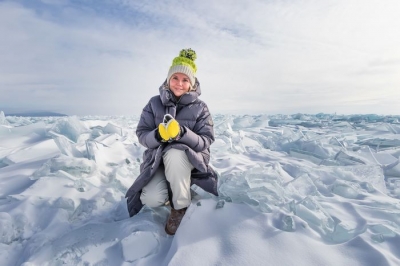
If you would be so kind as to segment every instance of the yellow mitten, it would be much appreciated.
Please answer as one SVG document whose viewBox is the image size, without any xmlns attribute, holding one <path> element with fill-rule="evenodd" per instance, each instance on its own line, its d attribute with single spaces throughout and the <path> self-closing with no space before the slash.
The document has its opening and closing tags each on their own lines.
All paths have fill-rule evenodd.
<svg viewBox="0 0 400 266">
<path fill-rule="evenodd" d="M 166 129 L 170 138 L 175 139 L 178 135 L 180 132 L 180 126 L 177 120 L 176 119 L 172 119 L 167 123 L 166 128 Z"/>
<path fill-rule="evenodd" d="M 180 131 L 180 126 L 177 120 L 173 118 L 170 114 L 166 114 L 164 117 L 163 121 L 164 122 L 159 124 L 158 129 L 160 135 L 162 139 L 162 141 L 169 141 L 173 140 L 179 135 Z"/>
<path fill-rule="evenodd" d="M 158 127 L 158 130 L 159 134 L 164 142 L 169 141 L 170 138 L 165 125 L 164 123 L 160 123 Z"/>
</svg>

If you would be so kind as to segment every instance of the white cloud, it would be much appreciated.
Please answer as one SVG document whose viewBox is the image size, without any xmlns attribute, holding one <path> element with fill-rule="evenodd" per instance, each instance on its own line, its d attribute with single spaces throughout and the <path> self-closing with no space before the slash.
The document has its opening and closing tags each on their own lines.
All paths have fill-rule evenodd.
<svg viewBox="0 0 400 266">
<path fill-rule="evenodd" d="M 81 114 L 137 114 L 151 96 L 158 92 L 158 87 L 163 81 L 173 58 L 181 48 L 190 47 L 198 52 L 198 76 L 202 84 L 203 98 L 214 112 L 255 112 L 290 113 L 294 112 L 399 113 L 396 103 L 388 99 L 400 99 L 398 74 L 400 70 L 400 20 L 397 15 L 400 11 L 400 4 L 397 0 L 376 1 L 345 0 L 333 1 L 302 0 L 296 1 L 147 1 L 143 2 L 116 0 L 91 5 L 72 5 L 65 1 L 45 0 L 45 4 L 52 4 L 53 9 L 28 7 L 10 2 L 0 3 L 0 34 L 8 37 L 0 45 L 0 71 L 5 74 L 0 76 L 0 108 L 11 101 L 16 105 L 43 106 L 43 102 L 51 103 L 63 112 Z"/>
</svg>

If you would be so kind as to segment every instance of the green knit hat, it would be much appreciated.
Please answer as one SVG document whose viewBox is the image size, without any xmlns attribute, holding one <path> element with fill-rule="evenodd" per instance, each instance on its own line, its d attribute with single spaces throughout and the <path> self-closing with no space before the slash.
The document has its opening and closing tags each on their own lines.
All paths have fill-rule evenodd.
<svg viewBox="0 0 400 266">
<path fill-rule="evenodd" d="M 190 80 L 192 86 L 194 86 L 195 82 L 195 77 L 197 70 L 196 64 L 194 62 L 197 57 L 195 51 L 190 48 L 188 49 L 182 49 L 179 54 L 179 56 L 174 58 L 171 66 L 168 73 L 167 81 L 169 84 L 169 81 L 172 75 L 176 73 L 182 73 L 188 76 Z"/>
</svg>

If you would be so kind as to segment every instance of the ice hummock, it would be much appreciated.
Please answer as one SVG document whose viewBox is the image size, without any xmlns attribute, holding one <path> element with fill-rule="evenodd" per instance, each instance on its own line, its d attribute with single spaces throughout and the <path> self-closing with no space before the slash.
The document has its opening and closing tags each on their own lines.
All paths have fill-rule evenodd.
<svg viewBox="0 0 400 266">
<path fill-rule="evenodd" d="M 308 265 L 310 257 L 324 264 L 332 264 L 331 257 L 322 254 L 334 254 L 338 264 L 357 263 L 370 266 L 379 264 L 398 265 L 400 261 L 396 252 L 400 238 L 399 203 L 400 195 L 400 150 L 397 118 L 377 116 L 349 116 L 296 114 L 291 116 L 283 115 L 256 115 L 252 116 L 218 115 L 214 117 L 216 139 L 212 147 L 211 165 L 219 172 L 219 197 L 211 196 L 194 185 L 195 196 L 174 239 L 165 235 L 164 225 L 168 215 L 168 207 L 145 208 L 136 217 L 128 218 L 124 194 L 138 175 L 144 149 L 139 143 L 134 131 L 139 118 L 119 117 L 107 117 L 27 118 L 5 117 L 9 124 L 0 126 L 0 260 L 9 265 L 81 264 L 100 265 L 115 263 L 122 265 L 153 265 L 182 264 L 183 260 L 198 263 L 193 249 L 207 251 L 208 257 L 201 261 L 215 264 L 221 260 L 233 265 L 256 258 L 265 262 L 274 257 L 289 265 L 292 258 L 300 265 Z M 301 251 L 290 258 L 282 253 L 282 248 Z M 308 253 L 310 248 L 327 251 L 323 253 Z M 298 254 L 308 254 L 306 258 Z"/>
</svg>

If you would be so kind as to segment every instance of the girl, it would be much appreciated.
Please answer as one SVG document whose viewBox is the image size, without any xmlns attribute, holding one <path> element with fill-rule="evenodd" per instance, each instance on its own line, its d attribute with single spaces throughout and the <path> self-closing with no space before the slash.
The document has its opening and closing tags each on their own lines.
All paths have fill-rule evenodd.
<svg viewBox="0 0 400 266">
<path fill-rule="evenodd" d="M 183 49 L 178 57 L 174 58 L 166 79 L 159 89 L 159 95 L 152 97 L 143 110 L 136 131 L 140 144 L 147 148 L 143 155 L 143 162 L 140 167 L 140 174 L 126 194 L 128 209 L 130 216 L 137 214 L 143 206 L 156 207 L 164 205 L 169 201 L 172 209 L 165 227 L 167 234 L 174 235 L 191 201 L 191 195 L 190 188 L 193 183 L 208 192 L 217 195 L 217 176 L 214 170 L 209 166 L 210 156 L 210 146 L 214 141 L 213 121 L 207 106 L 199 97 L 201 93 L 200 84 L 196 77 L 197 68 L 195 64 L 196 54 L 192 49 Z"/>
</svg>

